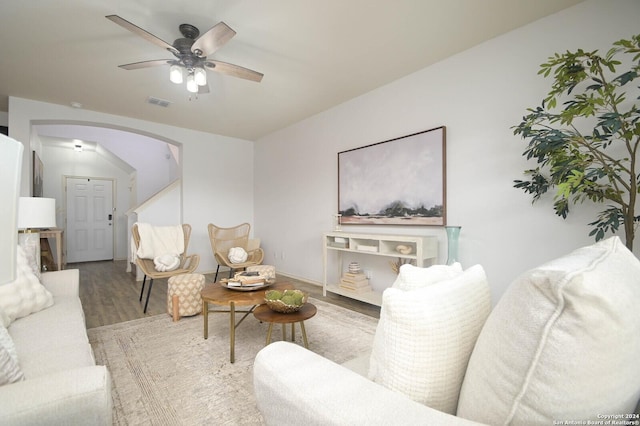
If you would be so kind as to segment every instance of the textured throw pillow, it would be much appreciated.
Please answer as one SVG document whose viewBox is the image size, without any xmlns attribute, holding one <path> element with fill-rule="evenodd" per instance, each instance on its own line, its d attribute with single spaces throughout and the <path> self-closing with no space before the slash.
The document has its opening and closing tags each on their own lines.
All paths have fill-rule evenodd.
<svg viewBox="0 0 640 426">
<path fill-rule="evenodd" d="M 573 420 L 578 421 L 598 420 L 598 415 L 632 413 L 640 396 L 640 314 L 640 262 L 622 243 L 618 237 L 612 237 L 545 264 L 518 277 L 507 290 L 489 317 L 472 354 L 461 391 L 457 414 L 462 417 L 489 424 L 551 424 L 555 421 Z"/>
<path fill-rule="evenodd" d="M 449 266 L 447 265 L 434 265 L 426 268 L 418 267 L 409 264 L 405 264 L 400 267 L 399 274 L 392 287 L 402 290 L 414 290 L 445 280 L 457 277 L 462 274 L 463 271 L 460 263 L 455 263 Z"/>
<path fill-rule="evenodd" d="M 377 328 L 370 360 L 369 378 L 388 388 L 402 393 L 414 400 L 441 411 L 455 413 L 459 393 L 469 357 L 473 349 L 477 337 L 490 311 L 490 293 L 484 270 L 479 264 L 466 270 L 456 278 L 438 282 L 420 289 L 408 291 L 391 288 L 384 290 L 380 320 Z"/>
<path fill-rule="evenodd" d="M 242 263 L 246 261 L 248 257 L 248 253 L 241 247 L 234 247 L 230 249 L 229 248 L 228 257 L 228 258 L 230 262 L 235 264 Z"/>
<path fill-rule="evenodd" d="M 4 326 L 8 326 L 10 322 L 38 311 L 53 305 L 53 295 L 42 285 L 34 274 L 29 265 L 24 252 L 20 246 L 17 246 L 17 262 L 16 279 L 11 283 L 0 285 L 0 308 L 4 313 L 3 318 L 9 320 L 9 323 L 4 323 Z"/>
<path fill-rule="evenodd" d="M 0 325 L 0 386 L 7 384 L 16 382 L 24 379 L 24 375 L 18 363 L 17 355 L 14 344 L 8 332 L 4 326 Z"/>
</svg>

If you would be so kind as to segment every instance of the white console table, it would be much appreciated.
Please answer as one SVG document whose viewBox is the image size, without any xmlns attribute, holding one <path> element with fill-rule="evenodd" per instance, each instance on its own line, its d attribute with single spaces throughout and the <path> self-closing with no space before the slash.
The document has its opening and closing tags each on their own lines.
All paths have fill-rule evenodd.
<svg viewBox="0 0 640 426">
<path fill-rule="evenodd" d="M 323 237 L 323 295 L 329 292 L 338 294 L 379 306 L 382 304 L 382 292 L 374 291 L 363 293 L 357 293 L 342 289 L 338 283 L 328 283 L 329 253 L 334 252 L 338 254 L 339 261 L 337 267 L 339 276 L 345 271 L 342 259 L 342 253 L 349 252 L 375 256 L 381 256 L 413 260 L 418 267 L 424 267 L 426 260 L 435 261 L 438 253 L 437 238 L 430 236 L 405 236 L 380 234 L 350 233 L 338 231 L 325 233 Z M 400 253 L 397 249 L 398 245 L 411 247 L 411 251 L 408 255 Z"/>
</svg>

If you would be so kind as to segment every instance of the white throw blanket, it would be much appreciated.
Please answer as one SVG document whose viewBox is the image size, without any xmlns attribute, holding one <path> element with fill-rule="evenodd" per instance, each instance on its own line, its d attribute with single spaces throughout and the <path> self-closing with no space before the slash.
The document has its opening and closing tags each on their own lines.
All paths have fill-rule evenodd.
<svg viewBox="0 0 640 426">
<path fill-rule="evenodd" d="M 136 254 L 139 258 L 148 259 L 155 259 L 160 256 L 169 255 L 177 257 L 181 255 L 184 251 L 184 233 L 181 225 L 173 226 L 155 226 L 145 223 L 137 223 L 138 230 L 140 237 L 140 244 Z"/>
</svg>

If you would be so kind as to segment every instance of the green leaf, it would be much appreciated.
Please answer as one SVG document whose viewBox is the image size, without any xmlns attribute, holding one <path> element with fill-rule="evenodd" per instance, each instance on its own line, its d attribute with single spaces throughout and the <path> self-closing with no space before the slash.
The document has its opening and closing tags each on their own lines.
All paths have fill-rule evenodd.
<svg viewBox="0 0 640 426">
<path fill-rule="evenodd" d="M 529 161 L 534 161 L 537 168 L 524 171 L 526 178 L 513 181 L 514 187 L 532 196 L 534 202 L 553 188 L 553 208 L 558 215 L 566 219 L 571 205 L 586 202 L 602 203 L 606 200 L 612 204 L 591 223 L 590 236 L 601 239 L 609 232 L 614 232 L 624 226 L 625 221 L 635 221 L 635 194 L 640 194 L 640 164 L 636 164 L 640 156 L 640 115 L 638 107 L 625 99 L 640 99 L 637 88 L 630 84 L 640 76 L 640 33 L 626 40 L 618 40 L 603 57 L 597 50 L 589 51 L 582 49 L 553 54 L 539 67 L 538 74 L 551 79 L 551 84 L 541 106 L 528 109 L 520 124 L 511 129 L 527 143 L 522 155 Z M 616 68 L 627 67 L 617 74 Z M 627 237 L 633 239 L 634 233 Z"/>
</svg>

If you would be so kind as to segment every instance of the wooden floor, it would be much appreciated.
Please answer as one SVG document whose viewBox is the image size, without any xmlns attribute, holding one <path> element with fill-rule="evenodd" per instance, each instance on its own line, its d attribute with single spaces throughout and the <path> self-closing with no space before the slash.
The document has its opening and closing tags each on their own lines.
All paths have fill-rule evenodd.
<svg viewBox="0 0 640 426">
<path fill-rule="evenodd" d="M 154 280 L 153 288 L 150 296 L 147 314 L 143 313 L 143 305 L 147 294 L 148 282 L 142 302 L 139 301 L 141 286 L 142 282 L 136 282 L 134 273 L 126 273 L 126 261 L 103 261 L 72 264 L 67 265 L 67 269 L 80 269 L 80 296 L 85 314 L 87 328 L 92 328 L 160 314 L 166 312 L 167 279 Z M 338 295 L 330 294 L 326 297 L 322 297 L 322 287 L 285 277 L 278 277 L 278 281 L 286 281 L 294 283 L 295 287 L 308 293 L 311 297 L 341 306 L 374 317 L 379 318 L 380 311 L 379 307 Z M 214 278 L 213 274 L 205 274 L 207 283 L 212 282 Z"/>
</svg>

